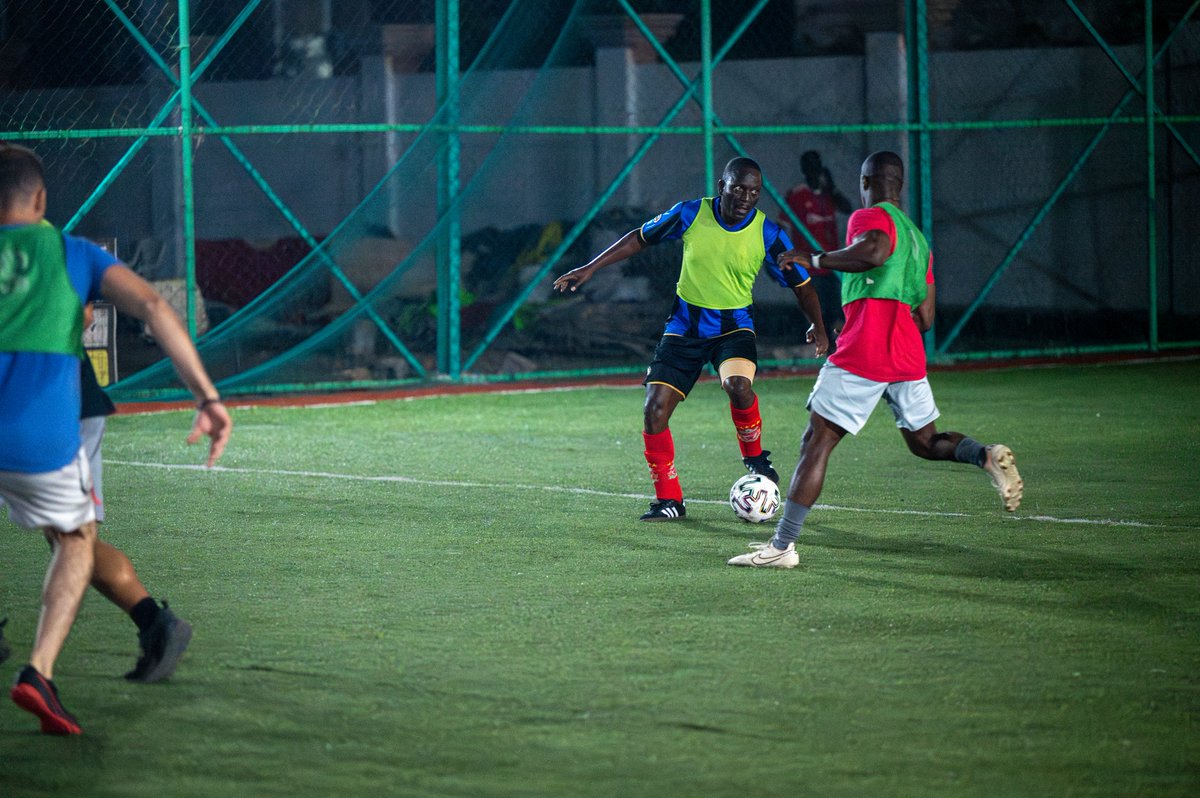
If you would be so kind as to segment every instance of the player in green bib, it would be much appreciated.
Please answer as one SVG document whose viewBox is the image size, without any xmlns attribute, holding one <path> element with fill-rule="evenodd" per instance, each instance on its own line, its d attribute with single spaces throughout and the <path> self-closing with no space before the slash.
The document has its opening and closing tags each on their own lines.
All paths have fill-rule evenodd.
<svg viewBox="0 0 1200 798">
<path fill-rule="evenodd" d="M 0 229 L 0 316 L 0 352 L 36 352 L 82 357 L 82 303 L 68 278 L 65 245 L 61 233 L 46 221 L 37 224 Z M 45 325 L 44 318 L 64 319 L 64 324 Z"/>
<path fill-rule="evenodd" d="M 15 525 L 42 533 L 53 551 L 42 583 L 41 610 L 26 664 L 19 670 L 8 695 L 15 704 L 38 718 L 43 734 L 80 735 L 82 726 L 60 701 L 53 671 L 89 582 L 128 612 L 140 629 L 171 615 L 151 598 L 133 607 L 124 602 L 136 587 L 144 591 L 124 553 L 100 540 L 88 453 L 80 444 L 83 303 L 105 298 L 125 314 L 145 322 L 173 364 L 182 383 L 200 400 L 189 440 L 211 437 L 208 465 L 216 463 L 231 433 L 232 422 L 186 331 L 167 302 L 147 282 L 91 242 L 61 232 L 46 222 L 47 191 L 41 158 L 26 147 L 0 142 L 0 499 Z M 149 682 L 167 676 L 187 642 L 187 637 L 138 634 L 144 653 L 130 678 Z M 172 649 L 157 647 L 158 639 Z"/>
<path fill-rule="evenodd" d="M 843 272 L 842 297 L 846 320 L 836 351 L 823 366 L 809 398 L 810 422 L 802 438 L 801 453 L 772 540 L 727 561 L 736 566 L 791 568 L 800 563 L 795 544 L 806 518 L 822 491 L 829 457 L 846 434 L 858 435 L 881 398 L 886 401 L 909 451 L 922 459 L 963 463 L 982 469 L 991 479 L 1007 512 L 1016 512 L 1023 497 L 1023 485 L 1012 450 L 1004 444 L 985 445 L 957 431 L 938 431 L 935 421 L 940 415 L 929 384 L 922 333 L 933 325 L 935 291 L 930 246 L 918 227 L 899 207 L 904 175 L 902 159 L 894 152 L 879 151 L 865 159 L 861 172 L 862 207 L 848 220 L 846 248 L 826 253 L 789 253 L 780 260 Z"/>
</svg>

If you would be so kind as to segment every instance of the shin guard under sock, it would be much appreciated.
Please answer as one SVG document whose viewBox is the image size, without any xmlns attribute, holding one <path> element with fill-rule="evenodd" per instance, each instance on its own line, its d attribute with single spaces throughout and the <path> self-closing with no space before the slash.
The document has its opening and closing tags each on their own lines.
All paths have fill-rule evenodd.
<svg viewBox="0 0 1200 798">
<path fill-rule="evenodd" d="M 743 457 L 754 457 L 762 454 L 761 435 L 761 428 L 762 424 L 757 395 L 751 406 L 745 409 L 739 409 L 730 404 L 731 415 L 738 438 L 739 445 Z"/>
<path fill-rule="evenodd" d="M 668 428 L 662 432 L 655 434 L 643 433 L 645 448 L 644 454 L 654 483 L 656 498 L 661 499 L 671 499 L 682 502 L 682 490 L 674 464 L 675 455 L 672 435 Z"/>
</svg>

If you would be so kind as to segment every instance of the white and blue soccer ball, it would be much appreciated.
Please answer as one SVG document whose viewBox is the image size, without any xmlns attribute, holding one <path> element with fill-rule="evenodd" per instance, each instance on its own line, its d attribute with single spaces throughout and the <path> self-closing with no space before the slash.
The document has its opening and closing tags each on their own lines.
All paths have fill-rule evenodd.
<svg viewBox="0 0 1200 798">
<path fill-rule="evenodd" d="M 738 518 L 751 523 L 765 522 L 774 516 L 780 505 L 780 493 L 777 485 L 765 476 L 757 474 L 747 474 L 736 481 L 731 488 L 728 502 Z"/>
</svg>

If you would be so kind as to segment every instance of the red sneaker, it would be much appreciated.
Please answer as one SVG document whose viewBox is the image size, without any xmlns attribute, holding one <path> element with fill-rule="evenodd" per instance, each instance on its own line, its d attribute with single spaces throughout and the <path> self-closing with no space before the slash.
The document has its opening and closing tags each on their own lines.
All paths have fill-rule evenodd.
<svg viewBox="0 0 1200 798">
<path fill-rule="evenodd" d="M 26 665 L 19 673 L 10 694 L 13 701 L 20 707 L 37 716 L 41 723 L 41 731 L 46 734 L 65 735 L 81 734 L 82 730 L 75 718 L 61 705 L 54 683 L 46 678 L 31 665 Z"/>
</svg>

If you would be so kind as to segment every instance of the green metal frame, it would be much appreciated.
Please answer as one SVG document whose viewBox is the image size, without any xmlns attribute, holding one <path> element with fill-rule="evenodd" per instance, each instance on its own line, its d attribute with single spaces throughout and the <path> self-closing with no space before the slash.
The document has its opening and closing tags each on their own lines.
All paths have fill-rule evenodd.
<svg viewBox="0 0 1200 798">
<path fill-rule="evenodd" d="M 711 66 L 690 82 L 686 80 L 679 69 L 633 12 L 626 0 L 620 0 L 622 6 L 636 22 L 645 36 L 657 49 L 660 55 L 671 64 L 685 86 L 684 91 L 660 122 L 646 138 L 606 188 L 565 236 L 563 240 L 542 265 L 532 280 L 506 307 L 501 315 L 484 336 L 482 341 L 466 362 L 466 369 L 482 355 L 509 322 L 537 285 L 561 260 L 570 247 L 579 237 L 661 135 L 661 131 L 668 130 L 670 123 L 694 96 L 698 82 L 702 85 L 705 77 L 711 75 L 711 68 L 722 60 L 766 4 L 767 0 L 759 0 L 739 26 L 731 33 L 727 42 L 711 60 Z M 702 111 L 707 121 L 703 127 L 707 130 L 712 129 L 711 86 L 707 98 L 701 98 Z M 707 173 L 711 182 L 712 167 L 711 142 L 707 133 L 705 138 Z M 711 42 L 702 47 L 711 50 Z M 628 128 L 614 128 L 627 133 Z M 708 8 L 708 0 L 703 0 L 704 7 Z M 702 107 L 707 100 L 709 107 Z"/>
<path fill-rule="evenodd" d="M 189 332 L 195 337 L 195 226 L 192 141 L 201 136 L 216 136 L 278 211 L 355 301 L 351 312 L 363 312 L 413 368 L 415 379 L 290 385 L 247 385 L 247 372 L 226 380 L 244 393 L 394 386 L 427 380 L 431 376 L 371 304 L 371 294 L 364 297 L 232 140 L 234 135 L 256 135 L 396 132 L 434 134 L 443 137 L 438 162 L 438 206 L 443 225 L 437 244 L 437 375 L 453 381 L 507 381 L 508 376 L 481 377 L 467 372 L 496 339 L 539 283 L 558 263 L 657 140 L 664 136 L 701 137 L 707 185 L 715 187 L 714 141 L 718 133 L 737 154 L 747 154 L 736 137 L 741 134 L 778 135 L 893 132 L 909 135 L 910 208 L 929 238 L 934 237 L 930 149 L 932 134 L 942 131 L 1015 129 L 1070 126 L 1099 128 L 1045 202 L 1037 210 L 955 325 L 940 339 L 932 330 L 925 341 L 932 355 L 944 360 L 1129 351 L 1200 346 L 1200 341 L 1166 342 L 1159 341 L 1156 134 L 1161 125 L 1192 161 L 1200 165 L 1200 156 L 1178 129 L 1180 124 L 1200 122 L 1200 115 L 1166 115 L 1155 101 L 1154 72 L 1180 29 L 1196 13 L 1200 0 L 1195 0 L 1156 52 L 1154 47 L 1153 0 L 1144 0 L 1145 38 L 1141 75 L 1131 74 L 1073 0 L 1063 1 L 1131 86 L 1107 117 L 1030 119 L 989 122 L 934 121 L 930 118 L 926 0 L 905 0 L 908 71 L 908 119 L 897 124 L 726 125 L 714 108 L 712 74 L 769 0 L 756 0 L 719 51 L 713 53 L 711 0 L 698 0 L 701 25 L 701 60 L 699 74 L 689 79 L 647 28 L 627 0 L 617 1 L 684 89 L 679 98 L 656 125 L 629 126 L 519 125 L 464 125 L 459 123 L 459 42 L 461 0 L 435 0 L 437 100 L 447 112 L 438 121 L 422 124 L 220 125 L 193 96 L 192 87 L 263 0 L 250 0 L 195 67 L 190 66 L 190 0 L 178 0 L 178 74 L 160 56 L 114 0 L 103 2 L 167 78 L 174 89 L 147 127 L 9 131 L 2 134 L 8 140 L 99 138 L 133 139 L 127 150 L 63 228 L 72 231 L 151 138 L 167 136 L 177 141 L 182 178 L 182 213 Z M 954 353 L 949 350 L 1113 125 L 1139 125 L 1145 129 L 1147 257 L 1149 292 L 1147 345 Z M 497 316 L 475 349 L 464 357 L 460 330 L 461 227 L 457 216 L 462 136 L 504 134 L 603 135 L 642 136 L 642 143 L 530 281 Z M 776 187 L 766 180 L 763 187 L 813 246 L 813 236 L 790 210 Z M 673 120 L 690 101 L 700 106 L 699 125 L 672 125 Z M 607 373 L 609 369 L 537 373 L 545 377 Z M 1144 101 L 1141 114 L 1125 114 L 1126 106 L 1139 94 Z M 168 121 L 178 109 L 178 124 Z"/>
<path fill-rule="evenodd" d="M 435 16 L 436 36 L 437 102 L 448 109 L 445 139 L 439 162 L 438 197 L 439 217 L 450 217 L 440 238 L 437 259 L 438 310 L 437 323 L 437 362 L 439 371 L 455 381 L 461 377 L 461 299 L 459 290 L 461 263 L 461 226 L 455 201 L 459 190 L 460 133 L 456 129 L 459 119 L 459 0 L 437 0 Z"/>
<path fill-rule="evenodd" d="M 219 129 L 218 123 L 192 95 L 190 88 L 193 82 L 215 59 L 263 0 L 250 0 L 210 49 L 201 63 L 191 71 L 183 66 L 191 62 L 181 54 L 179 78 L 125 13 L 111 0 L 104 1 L 129 34 L 176 89 L 151 122 L 152 129 L 165 122 L 176 102 L 189 98 L 187 110 L 180 110 L 184 119 L 189 119 L 194 109 L 211 128 L 198 128 L 200 132 Z M 297 234 L 315 253 L 356 303 L 362 303 L 362 294 L 271 186 L 228 134 L 216 132 L 218 139 Z M 186 175 L 184 182 L 185 267 L 187 292 L 187 325 L 192 338 L 196 338 L 195 313 L 194 204 L 191 200 L 191 148 L 183 148 L 186 159 L 183 170 Z M 114 166 L 64 228 L 68 233 L 94 205 L 150 138 L 144 135 L 137 140 Z M 391 344 L 422 378 L 426 376 L 425 368 L 372 306 L 367 306 L 366 313 Z M 179 137 L 187 142 L 192 136 Z"/>
<path fill-rule="evenodd" d="M 1147 203 L 1147 233 L 1149 345 L 1152 352 L 1159 349 L 1158 331 L 1158 279 L 1157 234 L 1158 228 L 1157 213 L 1156 166 L 1155 140 L 1156 136 L 1155 115 L 1157 111 L 1154 99 L 1153 39 L 1153 29 L 1152 0 L 1145 0 L 1144 12 L 1145 42 L 1144 52 L 1145 64 L 1144 69 L 1145 85 L 1143 92 L 1145 105 L 1144 115 L 1146 119 Z M 1094 34 L 1098 42 L 1102 41 L 1098 34 Z M 1175 130 L 1168 122 L 1168 129 Z M 1119 64 L 1119 60 L 1114 58 L 1114 62 Z M 1122 73 L 1129 77 L 1123 68 Z"/>
<path fill-rule="evenodd" d="M 1147 26 L 1145 60 L 1142 77 L 1144 85 L 1122 68 L 1122 72 L 1132 85 L 1119 101 L 1051 194 L 1035 214 L 959 320 L 937 347 L 938 354 L 945 355 L 962 330 L 991 292 L 1002 276 L 1077 175 L 1111 127 L 1122 115 L 1125 106 L 1137 93 L 1145 97 L 1145 114 L 1135 121 L 1145 126 L 1147 136 L 1147 205 L 1148 243 L 1147 262 L 1150 290 L 1148 318 L 1148 349 L 1155 352 L 1164 345 L 1158 339 L 1157 276 L 1158 272 L 1154 137 L 1156 123 L 1172 124 L 1173 119 L 1155 114 L 1154 93 L 1154 66 L 1166 53 L 1176 34 L 1200 7 L 1200 0 L 1195 0 L 1156 54 L 1153 50 L 1153 29 L 1151 23 L 1151 0 L 1146 0 L 1146 22 Z M 1116 64 L 1120 62 L 1089 23 L 1088 29 Z M 1064 0 L 1081 20 L 1087 21 L 1072 0 Z M 1186 150 L 1196 163 L 1195 151 L 1184 143 Z M 1195 346 L 1198 342 L 1183 342 L 1178 346 Z"/>
<path fill-rule="evenodd" d="M 931 138 L 928 126 L 930 121 L 929 93 L 927 17 L 925 0 L 906 0 L 906 41 L 916 43 L 906 48 L 908 85 L 907 102 L 908 121 L 916 126 L 909 132 L 909 156 L 908 173 L 916 177 L 910 181 L 909 207 L 932 248 L 934 242 L 933 219 Z M 932 326 L 924 335 L 926 351 L 933 351 L 936 345 L 936 326 Z"/>
</svg>

